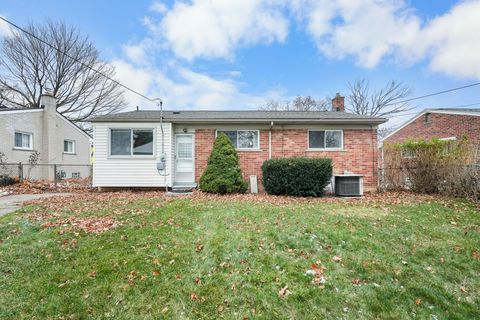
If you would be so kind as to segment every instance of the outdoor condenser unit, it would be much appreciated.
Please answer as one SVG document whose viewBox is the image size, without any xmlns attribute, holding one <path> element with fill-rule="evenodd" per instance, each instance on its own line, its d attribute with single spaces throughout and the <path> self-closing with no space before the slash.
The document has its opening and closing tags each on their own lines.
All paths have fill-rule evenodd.
<svg viewBox="0 0 480 320">
<path fill-rule="evenodd" d="M 363 196 L 363 175 L 346 174 L 344 175 L 335 175 L 334 178 L 335 194 L 339 196 Z"/>
</svg>

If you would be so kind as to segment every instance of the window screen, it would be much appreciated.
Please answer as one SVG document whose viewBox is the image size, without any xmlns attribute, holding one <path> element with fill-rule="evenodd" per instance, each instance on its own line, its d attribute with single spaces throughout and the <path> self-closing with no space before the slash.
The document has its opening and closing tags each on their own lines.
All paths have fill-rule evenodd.
<svg viewBox="0 0 480 320">
<path fill-rule="evenodd" d="M 231 131 L 217 131 L 217 135 L 223 133 L 227 135 L 236 149 L 259 149 L 259 132 L 256 130 L 233 130 Z"/>
<path fill-rule="evenodd" d="M 111 129 L 111 155 L 131 155 L 131 129 Z"/>
<path fill-rule="evenodd" d="M 64 140 L 64 152 L 67 153 L 74 153 L 74 142 L 69 140 Z"/>
<path fill-rule="evenodd" d="M 309 131 L 309 148 L 325 148 L 325 131 Z"/>
<path fill-rule="evenodd" d="M 343 132 L 340 130 L 312 130 L 308 132 L 308 140 L 310 149 L 339 149 L 343 147 Z"/>
<path fill-rule="evenodd" d="M 25 133 L 15 132 L 14 144 L 16 148 L 29 149 L 33 148 L 32 147 L 32 135 L 30 134 Z"/>
<path fill-rule="evenodd" d="M 223 133 L 227 135 L 231 141 L 235 148 L 237 148 L 237 131 L 218 131 L 217 134 Z"/>
</svg>

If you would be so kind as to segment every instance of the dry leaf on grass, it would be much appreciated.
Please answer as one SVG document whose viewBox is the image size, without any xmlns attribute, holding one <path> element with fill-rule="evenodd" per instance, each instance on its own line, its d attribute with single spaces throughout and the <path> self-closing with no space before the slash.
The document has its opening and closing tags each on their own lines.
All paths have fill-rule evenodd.
<svg viewBox="0 0 480 320">
<path fill-rule="evenodd" d="M 279 293 L 278 293 L 281 298 L 283 298 L 291 294 L 292 293 L 288 290 L 288 286 L 284 286 L 286 287 L 282 287 L 279 291 Z"/>
<path fill-rule="evenodd" d="M 343 259 L 339 256 L 335 256 L 332 258 L 333 262 L 341 262 L 342 260 Z"/>
<path fill-rule="evenodd" d="M 52 228 L 60 226 L 70 226 L 78 230 L 83 230 L 84 232 L 98 234 L 105 232 L 118 226 L 118 222 L 114 218 L 107 216 L 103 217 L 72 217 L 65 219 L 61 219 L 49 222 L 42 224 L 42 228 Z"/>
</svg>

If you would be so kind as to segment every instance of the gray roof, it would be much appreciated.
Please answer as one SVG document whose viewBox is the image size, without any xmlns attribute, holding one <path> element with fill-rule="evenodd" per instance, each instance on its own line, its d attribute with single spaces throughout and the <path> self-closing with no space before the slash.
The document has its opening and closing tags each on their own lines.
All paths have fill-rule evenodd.
<svg viewBox="0 0 480 320">
<path fill-rule="evenodd" d="M 240 111 L 163 111 L 163 121 L 177 123 L 269 123 L 272 121 L 278 123 L 330 123 L 335 124 L 346 123 L 369 124 L 378 124 L 386 122 L 388 119 L 360 115 L 344 112 L 322 111 L 271 111 L 244 110 Z M 94 117 L 89 121 L 94 122 L 149 122 L 160 121 L 160 111 L 146 110 L 125 112 Z"/>
<path fill-rule="evenodd" d="M 40 108 L 36 108 L 22 107 L 9 107 L 2 105 L 0 105 L 0 112 L 16 111 L 31 110 L 40 110 Z"/>
<path fill-rule="evenodd" d="M 459 112 L 476 113 L 480 113 L 480 108 L 430 108 L 432 109 L 427 109 L 424 111 L 428 111 L 432 112 L 436 111 L 455 112 Z"/>
</svg>

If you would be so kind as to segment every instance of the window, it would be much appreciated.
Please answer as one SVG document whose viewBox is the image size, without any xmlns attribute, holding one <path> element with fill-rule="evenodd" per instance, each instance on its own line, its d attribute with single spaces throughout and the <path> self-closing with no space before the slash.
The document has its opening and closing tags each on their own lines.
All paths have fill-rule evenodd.
<svg viewBox="0 0 480 320">
<path fill-rule="evenodd" d="M 68 153 L 72 154 L 75 153 L 75 142 L 71 140 L 64 140 L 64 153 Z"/>
<path fill-rule="evenodd" d="M 114 156 L 117 155 L 153 155 L 153 129 L 111 129 L 110 144 L 110 154 Z"/>
<path fill-rule="evenodd" d="M 242 150 L 246 150 L 253 149 L 251 150 L 259 149 L 259 130 L 244 130 L 222 131 L 217 131 L 217 135 L 220 133 L 224 133 L 229 137 L 236 149 Z"/>
<path fill-rule="evenodd" d="M 343 149 L 343 130 L 310 130 L 308 133 L 308 149 Z"/>
<path fill-rule="evenodd" d="M 15 139 L 14 144 L 15 148 L 31 150 L 33 147 L 33 135 L 29 133 L 15 132 Z"/>
<path fill-rule="evenodd" d="M 425 123 L 431 123 L 432 121 L 431 117 L 431 113 L 426 113 L 425 116 Z"/>
<path fill-rule="evenodd" d="M 416 153 L 415 150 L 411 149 L 405 149 L 405 148 L 401 150 L 401 157 L 404 158 L 414 158 L 416 157 Z"/>
</svg>

